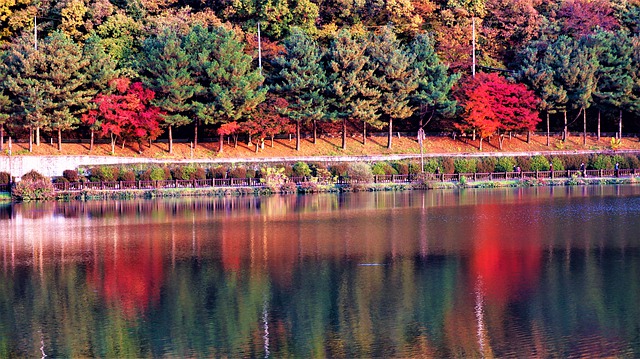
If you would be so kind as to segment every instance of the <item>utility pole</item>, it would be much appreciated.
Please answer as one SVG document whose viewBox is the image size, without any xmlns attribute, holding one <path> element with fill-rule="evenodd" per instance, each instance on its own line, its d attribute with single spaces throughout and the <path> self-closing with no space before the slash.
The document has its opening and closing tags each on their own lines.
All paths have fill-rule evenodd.
<svg viewBox="0 0 640 359">
<path fill-rule="evenodd" d="M 472 76 L 475 77 L 476 69 L 476 46 L 475 21 L 475 17 L 476 16 L 472 17 Z"/>
<path fill-rule="evenodd" d="M 34 37 L 35 51 L 38 51 L 37 32 L 37 18 L 38 17 L 34 16 Z"/>
<path fill-rule="evenodd" d="M 260 27 L 260 23 L 259 21 L 257 25 L 258 37 L 258 63 L 261 76 L 262 74 L 262 70 L 261 51 L 261 42 Z"/>
</svg>

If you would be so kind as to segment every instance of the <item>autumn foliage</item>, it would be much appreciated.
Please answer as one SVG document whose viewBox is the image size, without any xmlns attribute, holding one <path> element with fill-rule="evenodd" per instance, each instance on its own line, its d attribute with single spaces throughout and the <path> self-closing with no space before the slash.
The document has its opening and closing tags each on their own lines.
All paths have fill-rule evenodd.
<svg viewBox="0 0 640 359">
<path fill-rule="evenodd" d="M 99 94 L 94 101 L 98 107 L 87 114 L 83 116 L 82 120 L 89 125 L 98 125 L 100 135 L 111 138 L 112 152 L 115 152 L 115 144 L 119 137 L 124 145 L 125 141 L 137 141 L 140 147 L 142 139 L 155 140 L 161 132 L 159 127 L 160 109 L 149 104 L 154 97 L 154 92 L 144 88 L 140 82 L 132 83 L 127 78 L 119 78 L 112 81 L 111 86 L 114 93 L 110 94 Z"/>
<path fill-rule="evenodd" d="M 456 93 L 456 97 L 460 102 L 464 112 L 463 121 L 457 125 L 460 130 L 467 132 L 474 131 L 480 138 L 480 149 L 482 149 L 482 140 L 500 131 L 505 132 L 518 132 L 533 131 L 540 120 L 538 116 L 537 107 L 539 102 L 534 93 L 523 85 L 509 82 L 504 78 L 494 73 L 479 73 L 475 77 L 471 77 L 462 82 Z"/>
</svg>

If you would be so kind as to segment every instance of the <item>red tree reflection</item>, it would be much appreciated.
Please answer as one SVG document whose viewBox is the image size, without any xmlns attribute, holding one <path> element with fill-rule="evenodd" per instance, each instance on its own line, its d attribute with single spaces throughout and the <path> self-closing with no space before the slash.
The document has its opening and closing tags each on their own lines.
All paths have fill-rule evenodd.
<svg viewBox="0 0 640 359">
<path fill-rule="evenodd" d="M 95 267 L 91 269 L 90 279 L 109 303 L 120 307 L 127 318 L 133 318 L 136 314 L 145 312 L 149 306 L 159 300 L 161 287 L 163 282 L 163 264 L 161 243 L 154 242 L 150 237 L 140 241 L 106 246 L 104 252 L 104 259 L 102 267 Z"/>
<path fill-rule="evenodd" d="M 482 218 L 475 229 L 471 262 L 472 278 L 481 278 L 486 296 L 489 300 L 500 303 L 507 303 L 522 292 L 527 291 L 538 281 L 542 251 L 540 244 L 538 221 L 530 221 L 530 225 L 516 228 L 504 222 L 505 216 L 500 214 L 499 211 L 504 211 L 505 206 L 493 205 L 476 206 L 482 213 Z"/>
</svg>

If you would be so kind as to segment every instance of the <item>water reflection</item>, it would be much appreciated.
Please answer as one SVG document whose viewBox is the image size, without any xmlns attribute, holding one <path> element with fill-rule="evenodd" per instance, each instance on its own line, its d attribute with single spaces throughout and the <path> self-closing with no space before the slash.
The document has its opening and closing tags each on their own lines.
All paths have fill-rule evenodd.
<svg viewBox="0 0 640 359">
<path fill-rule="evenodd" d="M 260 356 L 381 357 L 574 356 L 637 356 L 640 351 L 640 309 L 640 256 L 637 219 L 640 211 L 640 186 L 610 186 L 417 192 L 328 195 L 25 204 L 0 206 L 1 271 L 0 286 L 0 356 L 108 356 Z"/>
</svg>

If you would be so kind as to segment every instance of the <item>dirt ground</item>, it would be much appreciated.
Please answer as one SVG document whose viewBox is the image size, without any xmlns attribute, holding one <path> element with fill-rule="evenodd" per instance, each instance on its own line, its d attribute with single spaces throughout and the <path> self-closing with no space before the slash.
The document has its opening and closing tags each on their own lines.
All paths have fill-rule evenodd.
<svg viewBox="0 0 640 359">
<path fill-rule="evenodd" d="M 393 137 L 392 149 L 387 149 L 387 137 L 368 137 L 365 145 L 363 145 L 362 136 L 348 138 L 346 150 L 341 149 L 341 137 L 319 138 L 315 145 L 311 138 L 302 139 L 300 152 L 295 150 L 295 139 L 276 139 L 272 148 L 270 140 L 265 141 L 264 149 L 255 150 L 255 146 L 240 142 L 234 147 L 233 142 L 225 143 L 223 153 L 218 153 L 218 142 L 201 142 L 193 151 L 189 143 L 174 143 L 173 155 L 168 153 L 168 143 L 164 142 L 153 143 L 150 148 L 145 144 L 140 151 L 137 144 L 127 145 L 123 148 L 120 143 L 116 147 L 115 156 L 165 159 L 248 158 L 290 157 L 307 156 L 351 156 L 401 154 L 420 154 L 420 147 L 415 138 Z M 582 145 L 582 136 L 570 136 L 566 143 L 555 137 L 551 138 L 550 145 L 546 147 L 546 136 L 532 135 L 530 143 L 526 143 L 526 136 L 506 137 L 501 151 L 496 137 L 483 143 L 483 153 L 498 152 L 572 151 L 577 150 L 611 150 L 611 138 L 602 138 L 599 142 L 594 138 L 587 138 L 587 145 Z M 110 144 L 96 144 L 93 150 L 89 152 L 89 143 L 63 143 L 62 151 L 58 151 L 56 144 L 42 143 L 38 146 L 33 145 L 33 152 L 29 153 L 27 143 L 12 143 L 12 155 L 89 155 L 108 156 L 112 154 Z M 479 153 L 478 142 L 465 137 L 428 137 L 424 142 L 424 154 Z M 640 150 L 640 141 L 636 138 L 623 138 L 619 149 Z M 9 153 L 6 142 L 2 154 Z"/>
</svg>

